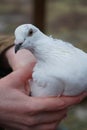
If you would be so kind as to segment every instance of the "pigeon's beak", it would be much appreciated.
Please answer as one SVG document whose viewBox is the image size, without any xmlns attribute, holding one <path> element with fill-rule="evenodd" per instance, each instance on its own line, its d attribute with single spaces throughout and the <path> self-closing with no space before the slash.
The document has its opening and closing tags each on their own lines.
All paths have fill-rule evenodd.
<svg viewBox="0 0 87 130">
<path fill-rule="evenodd" d="M 23 43 L 18 43 L 20 44 L 15 45 L 15 53 L 19 52 L 18 51 L 18 49 L 19 51 Z"/>
</svg>

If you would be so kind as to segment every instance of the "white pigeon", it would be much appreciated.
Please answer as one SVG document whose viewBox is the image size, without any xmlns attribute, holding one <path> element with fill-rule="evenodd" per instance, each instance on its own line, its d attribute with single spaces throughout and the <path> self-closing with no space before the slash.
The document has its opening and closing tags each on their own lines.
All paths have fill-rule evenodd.
<svg viewBox="0 0 87 130">
<path fill-rule="evenodd" d="M 63 95 L 68 96 L 74 96 L 79 94 L 83 92 L 83 91 L 87 91 L 87 54 L 81 50 L 75 47 L 71 44 L 58 39 L 53 39 L 53 38 L 42 33 L 38 28 L 31 24 L 23 24 L 16 28 L 15 33 L 15 52 L 17 52 L 19 50 L 24 48 L 32 52 L 35 57 L 36 57 L 37 61 L 37 62 L 33 70 L 32 77 L 32 81 L 31 79 L 30 84 L 32 96 L 43 96 L 41 97 L 48 96 L 59 96 Z"/>
</svg>

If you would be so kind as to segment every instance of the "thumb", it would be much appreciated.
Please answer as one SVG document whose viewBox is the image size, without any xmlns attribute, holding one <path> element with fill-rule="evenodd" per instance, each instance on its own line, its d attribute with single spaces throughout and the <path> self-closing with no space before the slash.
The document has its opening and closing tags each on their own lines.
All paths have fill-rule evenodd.
<svg viewBox="0 0 87 130">
<path fill-rule="evenodd" d="M 13 72 L 4 78 L 1 79 L 0 82 L 3 81 L 5 84 L 5 82 L 9 84 L 9 83 L 12 84 L 16 84 L 14 83 L 18 84 L 16 83 L 23 84 L 29 79 L 32 78 L 32 71 L 35 64 L 34 62 L 32 63 L 31 63 L 23 67 L 22 67 L 19 69 Z"/>
<path fill-rule="evenodd" d="M 15 71 L 14 76 L 15 74 L 20 77 L 20 80 L 24 82 L 24 81 L 28 81 L 27 80 L 32 78 L 32 74 L 33 68 L 35 64 L 35 62 L 32 62 L 32 63 L 25 65 L 27 66 L 22 67 L 17 71 Z"/>
</svg>

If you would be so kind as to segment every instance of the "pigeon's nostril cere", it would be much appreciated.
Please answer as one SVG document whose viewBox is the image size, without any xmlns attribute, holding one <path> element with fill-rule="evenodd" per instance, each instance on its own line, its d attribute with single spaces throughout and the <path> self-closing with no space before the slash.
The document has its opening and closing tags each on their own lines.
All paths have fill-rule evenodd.
<svg viewBox="0 0 87 130">
<path fill-rule="evenodd" d="M 20 44 L 15 45 L 15 53 L 17 53 L 17 52 L 21 47 L 23 43 L 18 43 Z"/>
</svg>

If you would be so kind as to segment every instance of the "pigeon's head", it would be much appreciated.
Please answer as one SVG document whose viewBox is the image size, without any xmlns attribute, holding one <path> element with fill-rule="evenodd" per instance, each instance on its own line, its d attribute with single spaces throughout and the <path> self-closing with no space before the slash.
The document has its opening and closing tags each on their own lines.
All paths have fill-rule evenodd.
<svg viewBox="0 0 87 130">
<path fill-rule="evenodd" d="M 15 53 L 19 50 L 24 48 L 29 50 L 32 51 L 33 51 L 33 48 L 35 47 L 33 47 L 35 43 L 35 40 L 36 42 L 39 38 L 39 37 L 41 34 L 40 30 L 33 25 L 31 24 L 25 24 L 18 26 L 15 31 L 15 42 L 14 40 L 15 48 Z"/>
</svg>

